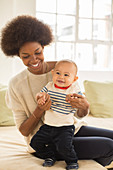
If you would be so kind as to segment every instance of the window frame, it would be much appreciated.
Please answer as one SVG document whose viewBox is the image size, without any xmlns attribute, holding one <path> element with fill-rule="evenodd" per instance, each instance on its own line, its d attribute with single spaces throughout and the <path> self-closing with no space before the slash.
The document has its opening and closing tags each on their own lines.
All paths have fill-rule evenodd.
<svg viewBox="0 0 113 170">
<path fill-rule="evenodd" d="M 79 0 L 76 0 L 76 15 L 70 14 L 61 14 L 57 12 L 57 0 L 56 1 L 56 11 L 54 13 L 52 12 L 45 12 L 39 11 L 41 10 L 36 11 L 36 15 L 37 17 L 38 13 L 51 14 L 54 14 L 56 19 L 55 29 L 55 33 L 54 48 L 54 60 L 57 60 L 57 43 L 73 43 L 74 45 L 74 56 L 76 56 L 76 57 L 71 59 L 75 59 L 76 62 L 77 52 L 76 54 L 76 48 L 77 44 L 91 44 L 92 46 L 92 55 L 94 60 L 94 50 L 95 46 L 102 45 L 106 45 L 108 47 L 109 51 L 108 55 L 110 56 L 107 59 L 109 65 L 112 60 L 113 60 L 112 51 L 111 49 L 113 48 L 113 37 L 112 33 L 113 29 L 112 22 L 112 14 L 111 17 L 109 20 L 110 22 L 110 40 L 108 41 L 93 39 L 93 24 L 94 20 L 99 20 L 97 21 L 101 20 L 104 21 L 107 19 L 103 18 L 95 18 L 93 17 L 94 5 L 94 1 L 96 0 L 92 0 L 92 16 L 91 18 L 83 17 L 79 17 Z M 59 14 L 65 16 L 71 16 L 75 17 L 75 40 L 71 41 L 67 41 L 59 40 L 57 38 L 57 18 Z M 92 35 L 91 39 L 88 40 L 88 39 L 83 40 L 79 39 L 79 19 L 90 19 L 92 22 Z M 113 65 L 109 66 L 105 69 L 103 69 L 103 68 L 99 70 L 98 68 L 94 68 L 93 62 L 92 64 L 92 68 L 91 68 L 86 71 L 94 71 L 92 70 L 101 71 L 112 71 L 113 69 Z M 111 0 L 111 15 L 112 13 L 113 0 Z M 35 0 L 37 1 L 39 0 Z M 80 70 L 82 70 L 81 68 Z M 46 22 L 46 19 L 45 20 Z"/>
</svg>

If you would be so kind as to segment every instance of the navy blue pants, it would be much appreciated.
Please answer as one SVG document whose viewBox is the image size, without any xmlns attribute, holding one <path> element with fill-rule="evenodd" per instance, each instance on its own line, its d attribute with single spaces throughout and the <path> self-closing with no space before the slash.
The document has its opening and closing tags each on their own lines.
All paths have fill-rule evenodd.
<svg viewBox="0 0 113 170">
<path fill-rule="evenodd" d="M 69 126 L 55 127 L 47 125 L 43 125 L 39 130 L 33 137 L 30 144 L 33 149 L 42 157 L 45 159 L 47 158 L 51 158 L 57 160 L 55 152 L 57 151 L 60 156 L 63 160 L 64 159 L 67 164 L 72 163 L 78 162 L 77 161 L 78 159 L 73 145 L 72 142 L 74 135 L 75 128 L 74 125 Z"/>
<path fill-rule="evenodd" d="M 88 126 L 83 126 L 79 131 L 73 138 L 73 142 L 74 148 L 77 154 L 79 160 L 80 159 L 92 159 L 96 161 L 102 165 L 105 166 L 110 164 L 113 160 L 113 131 L 101 128 L 97 128 Z M 54 145 L 52 147 L 54 150 L 55 156 L 57 159 L 58 160 L 64 160 L 61 154 L 58 153 Z M 37 151 L 34 155 L 40 158 L 44 159 L 44 156 L 39 154 L 38 151 L 38 143 L 37 146 Z"/>
</svg>

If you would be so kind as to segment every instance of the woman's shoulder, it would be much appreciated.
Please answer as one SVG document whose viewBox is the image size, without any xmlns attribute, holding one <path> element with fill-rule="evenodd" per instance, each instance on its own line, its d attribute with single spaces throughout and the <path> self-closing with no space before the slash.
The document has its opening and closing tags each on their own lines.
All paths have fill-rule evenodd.
<svg viewBox="0 0 113 170">
<path fill-rule="evenodd" d="M 27 74 L 27 70 L 26 69 L 22 71 L 14 76 L 10 79 L 9 84 L 10 86 L 14 84 L 16 86 L 17 83 L 18 85 L 20 81 L 21 83 L 25 78 L 26 80 Z"/>
</svg>

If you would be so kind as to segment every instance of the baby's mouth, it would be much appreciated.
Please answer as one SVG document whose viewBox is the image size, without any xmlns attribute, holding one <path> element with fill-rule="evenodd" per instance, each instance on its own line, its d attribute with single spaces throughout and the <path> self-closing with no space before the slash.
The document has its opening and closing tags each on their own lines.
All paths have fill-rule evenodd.
<svg viewBox="0 0 113 170">
<path fill-rule="evenodd" d="M 61 83 L 66 83 L 62 80 L 59 80 L 56 82 Z"/>
</svg>

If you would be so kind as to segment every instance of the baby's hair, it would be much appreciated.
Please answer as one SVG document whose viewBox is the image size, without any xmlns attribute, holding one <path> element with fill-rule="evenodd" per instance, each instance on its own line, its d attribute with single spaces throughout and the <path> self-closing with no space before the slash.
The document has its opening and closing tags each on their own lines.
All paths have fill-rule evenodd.
<svg viewBox="0 0 113 170">
<path fill-rule="evenodd" d="M 19 56 L 19 51 L 21 47 L 22 47 L 24 43 L 29 42 L 37 42 L 41 44 L 43 46 L 49 45 L 53 40 L 52 30 L 51 29 L 48 25 L 43 23 L 43 22 L 38 20 L 37 18 L 27 15 L 20 15 L 22 16 L 18 16 L 10 21 L 6 25 L 2 30 L 1 35 L 1 48 L 5 54 L 6 55 L 12 57 L 15 55 Z"/>
<path fill-rule="evenodd" d="M 59 61 L 55 64 L 55 68 L 58 64 L 63 63 L 71 63 L 75 66 L 76 70 L 77 73 L 78 69 L 77 64 L 73 61 L 69 59 L 64 59 Z"/>
</svg>

